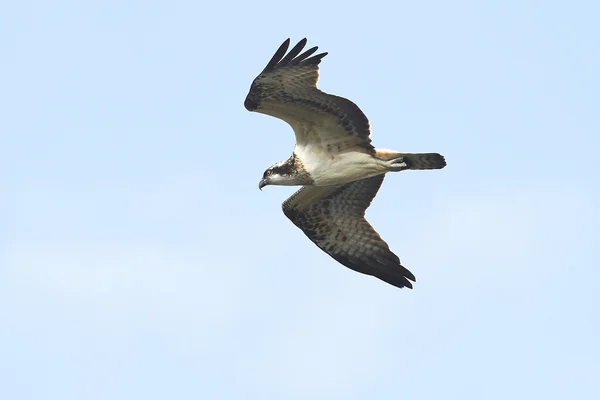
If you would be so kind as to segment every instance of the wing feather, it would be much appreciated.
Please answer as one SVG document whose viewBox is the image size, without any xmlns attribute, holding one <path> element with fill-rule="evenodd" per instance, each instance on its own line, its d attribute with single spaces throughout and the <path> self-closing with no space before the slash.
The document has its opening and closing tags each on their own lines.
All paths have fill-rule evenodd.
<svg viewBox="0 0 600 400">
<path fill-rule="evenodd" d="M 307 38 L 304 38 L 295 45 L 289 52 L 285 57 L 283 57 L 279 63 L 281 66 L 287 65 L 298 55 L 299 55 L 302 50 L 305 46 L 307 42 Z"/>
<path fill-rule="evenodd" d="M 383 182 L 384 174 L 341 185 L 324 187 L 310 186 L 303 187 L 283 203 L 283 212 L 294 224 L 302 230 L 311 241 L 337 261 L 349 268 L 361 273 L 371 275 L 399 288 L 405 287 L 412 288 L 411 281 L 415 281 L 414 275 L 402 265 L 399 259 L 390 249 L 388 245 L 368 222 L 365 218 L 365 213 Z"/>
<path fill-rule="evenodd" d="M 279 118 L 289 123 L 295 132 L 297 145 L 320 145 L 329 152 L 338 152 L 355 145 L 359 145 L 369 150 L 373 149 L 370 138 L 370 127 L 368 119 L 356 104 L 345 98 L 325 93 L 317 88 L 320 62 L 328 53 L 314 54 L 319 47 L 313 47 L 301 53 L 307 42 L 305 37 L 288 52 L 290 42 L 289 38 L 280 46 L 263 71 L 254 81 L 245 102 L 245 108 Z"/>
<path fill-rule="evenodd" d="M 314 63 L 317 59 L 320 63 L 320 60 L 328 53 L 322 53 L 313 57 L 309 58 L 307 58 L 318 50 L 318 46 L 314 46 L 303 53 L 290 62 L 289 65 L 297 65 L 302 61 L 303 61 L 305 65 L 309 65 Z"/>
<path fill-rule="evenodd" d="M 281 59 L 285 54 L 286 53 L 290 43 L 290 39 L 288 37 L 282 44 L 275 53 L 264 69 L 262 73 L 264 73 L 274 69 L 275 66 Z"/>
</svg>

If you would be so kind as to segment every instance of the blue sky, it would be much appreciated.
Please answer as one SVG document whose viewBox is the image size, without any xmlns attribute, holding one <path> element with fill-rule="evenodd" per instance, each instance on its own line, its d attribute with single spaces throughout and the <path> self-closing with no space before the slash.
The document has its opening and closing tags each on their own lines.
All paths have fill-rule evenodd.
<svg viewBox="0 0 600 400">
<path fill-rule="evenodd" d="M 0 190 L 0 397 L 8 399 L 235 399 L 433 399 L 597 399 L 600 395 L 600 332 L 599 211 L 600 191 L 597 170 L 600 92 L 599 6 L 594 2 L 515 1 L 495 2 L 371 2 L 352 5 L 345 2 L 130 2 L 106 1 L 5 2 L 0 8 Z M 251 82 L 285 38 L 305 38 L 330 54 L 321 62 L 321 89 L 353 99 L 370 118 L 375 146 L 410 152 L 441 152 L 449 162 L 446 170 L 389 174 L 367 217 L 418 279 L 414 290 L 400 290 L 342 267 L 319 250 L 281 214 L 280 204 L 295 189 L 270 186 L 260 193 L 256 186 L 265 168 L 289 156 L 294 142 L 292 130 L 281 121 L 245 110 L 242 104 Z"/>
</svg>

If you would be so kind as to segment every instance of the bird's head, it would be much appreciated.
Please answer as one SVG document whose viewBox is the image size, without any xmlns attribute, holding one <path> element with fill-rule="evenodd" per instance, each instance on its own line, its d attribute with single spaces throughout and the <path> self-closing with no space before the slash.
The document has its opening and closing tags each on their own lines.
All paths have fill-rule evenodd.
<svg viewBox="0 0 600 400">
<path fill-rule="evenodd" d="M 295 172 L 292 163 L 288 161 L 278 163 L 272 166 L 265 171 L 262 178 L 259 183 L 259 190 L 268 185 L 281 185 L 288 186 L 301 185 L 303 184 Z"/>
</svg>

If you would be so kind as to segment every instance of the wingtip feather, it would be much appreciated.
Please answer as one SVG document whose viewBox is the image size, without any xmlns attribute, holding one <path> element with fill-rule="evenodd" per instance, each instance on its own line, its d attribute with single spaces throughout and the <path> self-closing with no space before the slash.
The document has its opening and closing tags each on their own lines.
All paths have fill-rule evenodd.
<svg viewBox="0 0 600 400">
<path fill-rule="evenodd" d="M 263 71 L 264 72 L 268 71 L 274 68 L 277 64 L 284 56 L 288 49 L 290 44 L 290 38 L 288 38 L 281 44 L 271 59 L 266 66 Z"/>
<path fill-rule="evenodd" d="M 318 46 L 313 47 L 301 54 L 301 52 L 307 44 L 307 38 L 302 39 L 288 52 L 289 47 L 291 43 L 291 39 L 287 38 L 280 46 L 261 73 L 266 73 L 274 70 L 280 67 L 293 66 L 300 65 L 304 66 L 313 65 L 318 65 L 323 57 L 324 57 L 329 53 L 325 52 L 310 57 L 318 48 Z"/>
<path fill-rule="evenodd" d="M 306 38 L 301 40 L 291 49 L 287 55 L 281 59 L 280 64 L 284 66 L 291 62 L 302 50 L 305 46 L 307 42 Z"/>
</svg>

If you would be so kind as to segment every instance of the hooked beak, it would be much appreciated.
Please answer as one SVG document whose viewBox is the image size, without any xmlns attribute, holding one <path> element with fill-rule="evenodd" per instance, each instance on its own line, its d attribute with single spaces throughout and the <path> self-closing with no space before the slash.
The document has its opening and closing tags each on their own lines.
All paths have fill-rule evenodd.
<svg viewBox="0 0 600 400">
<path fill-rule="evenodd" d="M 269 183 L 267 179 L 261 179 L 258 185 L 258 186 L 261 191 L 263 187 L 268 185 Z"/>
</svg>

